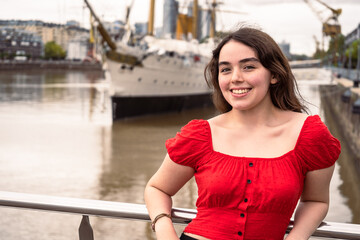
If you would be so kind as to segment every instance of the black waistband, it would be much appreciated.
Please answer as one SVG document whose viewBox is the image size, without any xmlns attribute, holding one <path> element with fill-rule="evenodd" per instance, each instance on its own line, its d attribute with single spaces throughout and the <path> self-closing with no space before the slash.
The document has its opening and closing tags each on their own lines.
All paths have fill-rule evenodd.
<svg viewBox="0 0 360 240">
<path fill-rule="evenodd" d="M 182 234 L 180 238 L 180 240 L 198 240 L 198 239 L 188 236 L 183 233 Z"/>
</svg>

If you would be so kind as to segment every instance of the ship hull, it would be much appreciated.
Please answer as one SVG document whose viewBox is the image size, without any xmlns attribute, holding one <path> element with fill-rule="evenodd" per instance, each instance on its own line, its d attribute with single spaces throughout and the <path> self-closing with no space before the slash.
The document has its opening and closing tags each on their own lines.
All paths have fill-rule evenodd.
<svg viewBox="0 0 360 240">
<path fill-rule="evenodd" d="M 211 99 L 211 93 L 203 93 L 201 94 L 186 95 L 170 96 L 146 96 L 142 97 L 138 96 L 134 97 L 116 96 L 111 96 L 112 108 L 112 112 L 113 120 L 117 120 L 132 117 L 148 115 L 170 112 L 179 112 L 187 109 L 191 109 L 209 107 L 213 105 Z"/>
<path fill-rule="evenodd" d="M 141 57 L 141 61 L 136 64 L 132 65 L 124 61 L 120 61 L 115 57 L 107 55 L 107 67 L 111 82 L 113 117 L 114 120 L 130 117 L 168 112 L 179 111 L 186 109 L 203 107 L 211 105 L 211 91 L 204 78 L 204 69 L 209 60 L 208 57 L 194 51 L 187 51 L 183 53 L 163 50 L 145 54 Z M 171 42 L 168 39 L 166 43 Z"/>
</svg>

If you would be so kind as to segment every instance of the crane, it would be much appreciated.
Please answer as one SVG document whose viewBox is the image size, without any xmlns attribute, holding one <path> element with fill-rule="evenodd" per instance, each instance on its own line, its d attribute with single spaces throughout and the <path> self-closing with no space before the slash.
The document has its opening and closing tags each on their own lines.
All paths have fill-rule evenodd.
<svg viewBox="0 0 360 240">
<path fill-rule="evenodd" d="M 338 18 L 341 14 L 342 13 L 342 9 L 334 9 L 324 2 L 320 0 L 314 0 L 324 6 L 329 10 L 331 11 L 331 15 L 326 17 L 322 16 L 320 11 L 316 9 L 314 4 L 309 0 L 304 0 L 310 7 L 315 13 L 316 15 L 322 23 L 323 25 L 323 33 L 327 36 L 332 36 L 330 37 L 336 36 L 336 35 L 341 33 L 341 27 Z"/>
<path fill-rule="evenodd" d="M 315 35 L 313 35 L 313 38 L 315 42 L 316 46 L 316 50 L 314 56 L 317 57 L 323 58 L 324 51 L 323 53 L 323 51 L 320 47 L 320 43 Z"/>
<path fill-rule="evenodd" d="M 335 50 L 336 52 L 338 47 L 337 40 L 337 36 L 342 33 L 341 32 L 341 26 L 338 20 L 338 18 L 341 14 L 342 13 L 342 9 L 335 9 L 331 7 L 327 4 L 321 0 L 304 0 L 309 6 L 313 11 L 321 22 L 322 24 L 322 49 L 324 52 L 324 38 L 325 36 L 329 36 L 334 40 L 335 46 Z M 325 17 L 322 15 L 322 11 L 318 10 L 315 6 L 315 2 L 323 6 L 328 10 L 330 10 L 331 14 Z M 336 54 L 335 57 L 334 61 L 336 61 Z"/>
</svg>

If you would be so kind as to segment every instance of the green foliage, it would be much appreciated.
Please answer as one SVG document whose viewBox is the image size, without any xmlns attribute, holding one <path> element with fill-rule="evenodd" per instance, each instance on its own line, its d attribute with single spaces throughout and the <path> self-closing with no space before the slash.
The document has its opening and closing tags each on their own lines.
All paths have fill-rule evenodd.
<svg viewBox="0 0 360 240">
<path fill-rule="evenodd" d="M 45 45 L 44 50 L 45 59 L 63 59 L 66 57 L 66 53 L 62 48 L 61 46 L 57 44 L 53 41 L 49 42 L 48 41 Z"/>
<path fill-rule="evenodd" d="M 313 58 L 316 59 L 323 59 L 326 53 L 322 50 L 318 49 L 317 50 L 313 55 Z"/>
<path fill-rule="evenodd" d="M 358 52 L 358 46 L 360 43 L 360 41 L 359 40 L 355 40 L 351 45 L 350 47 L 346 49 L 346 53 L 345 53 L 347 58 L 349 58 L 350 50 L 351 52 L 351 58 L 355 60 L 357 60 Z"/>
<path fill-rule="evenodd" d="M 340 34 L 339 35 L 335 37 L 330 39 L 329 43 L 329 47 L 327 53 L 328 54 L 332 54 L 337 53 L 335 54 L 340 55 L 344 52 L 345 48 L 345 39 L 344 35 Z"/>
<path fill-rule="evenodd" d="M 336 66 L 340 66 L 342 61 L 345 49 L 345 36 L 341 34 L 336 35 L 338 36 L 332 37 L 329 41 L 329 46 L 328 50 L 324 53 L 323 58 L 324 61 L 325 59 L 330 62 L 331 62 L 332 65 Z"/>
<path fill-rule="evenodd" d="M 350 61 L 350 57 L 351 59 L 351 68 L 355 68 L 358 60 L 358 49 L 360 44 L 360 40 L 359 39 L 352 42 L 352 44 L 346 49 L 345 54 L 346 59 L 346 64 L 348 65 Z"/>
</svg>

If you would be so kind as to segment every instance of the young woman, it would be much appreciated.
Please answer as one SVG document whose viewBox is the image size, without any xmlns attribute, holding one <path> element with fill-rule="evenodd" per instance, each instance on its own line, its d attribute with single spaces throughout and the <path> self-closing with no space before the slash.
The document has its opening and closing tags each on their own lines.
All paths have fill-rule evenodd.
<svg viewBox="0 0 360 240">
<path fill-rule="evenodd" d="M 283 239 L 292 214 L 300 198 L 296 212 L 294 227 L 286 239 L 289 240 L 308 239 L 324 218 L 327 212 L 329 203 L 329 186 L 335 163 L 340 153 L 340 143 L 330 133 L 318 115 L 311 116 L 305 115 L 305 108 L 299 100 L 296 83 L 286 58 L 274 40 L 267 34 L 259 30 L 245 27 L 240 29 L 224 38 L 214 51 L 212 59 L 205 70 L 207 82 L 214 88 L 214 104 L 222 114 L 208 120 L 192 120 L 173 138 L 166 141 L 167 154 L 162 165 L 148 183 L 145 190 L 145 201 L 158 239 L 171 240 L 178 239 L 171 220 L 172 196 L 194 175 L 198 186 L 197 216 L 185 229 L 180 239 L 222 239 Z"/>
</svg>

